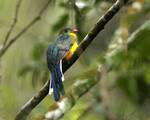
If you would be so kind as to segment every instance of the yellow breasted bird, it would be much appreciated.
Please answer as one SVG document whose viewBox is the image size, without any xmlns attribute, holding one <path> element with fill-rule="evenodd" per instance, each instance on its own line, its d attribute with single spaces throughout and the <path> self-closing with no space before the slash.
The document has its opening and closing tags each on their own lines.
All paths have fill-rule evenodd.
<svg viewBox="0 0 150 120">
<path fill-rule="evenodd" d="M 72 56 L 78 47 L 78 42 L 76 33 L 73 32 L 72 34 L 72 32 L 69 34 L 71 38 L 74 42 L 73 45 L 68 52 L 65 57 L 66 60 L 69 60 Z M 78 32 L 77 28 L 76 30 L 75 28 L 74 31 Z"/>
<path fill-rule="evenodd" d="M 77 48 L 78 46 L 77 37 L 76 32 L 77 34 L 77 29 L 73 29 L 67 28 L 62 31 L 62 32 L 56 39 L 53 43 L 49 45 L 47 52 L 47 61 L 48 67 L 51 73 L 51 79 L 49 87 L 49 93 L 50 95 L 52 91 L 55 101 L 58 101 L 60 98 L 60 94 L 62 95 L 66 94 L 65 93 L 62 81 L 63 81 L 62 64 L 62 59 L 65 58 L 67 60 L 69 60 Z"/>
</svg>

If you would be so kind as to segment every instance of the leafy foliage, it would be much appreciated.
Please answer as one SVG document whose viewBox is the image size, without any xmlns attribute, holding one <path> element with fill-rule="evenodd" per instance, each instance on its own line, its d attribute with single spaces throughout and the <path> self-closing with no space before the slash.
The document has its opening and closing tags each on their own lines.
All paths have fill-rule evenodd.
<svg viewBox="0 0 150 120">
<path fill-rule="evenodd" d="M 57 32 L 61 29 L 65 27 L 63 26 L 66 26 L 69 19 L 69 15 L 67 14 L 63 14 L 65 15 L 60 16 L 59 20 L 57 21 L 56 22 L 52 27 L 53 32 Z"/>
<path fill-rule="evenodd" d="M 138 103 L 144 103 L 145 100 L 150 99 L 150 97 L 146 92 L 145 94 L 146 90 L 149 94 L 150 90 L 150 84 L 146 81 L 149 81 L 146 76 L 146 74 L 149 74 L 145 71 L 149 71 L 150 63 L 149 64 L 150 57 L 149 59 L 150 53 L 148 52 L 150 48 L 149 47 L 150 43 L 149 39 L 150 27 L 150 21 L 148 21 L 136 31 L 132 34 L 128 41 L 129 41 L 128 49 L 127 53 L 123 51 L 120 52 L 115 54 L 111 58 L 111 63 L 113 70 L 115 73 L 117 77 L 117 81 L 119 86 L 125 93 L 130 98 L 135 102 L 135 101 Z"/>
<path fill-rule="evenodd" d="M 89 70 L 92 67 L 97 67 L 101 62 L 111 70 L 106 74 L 106 82 L 103 87 L 100 82 L 80 100 L 73 109 L 64 116 L 64 120 L 72 119 L 72 118 L 82 120 L 87 119 L 104 120 L 110 115 L 109 112 L 116 112 L 116 116 L 121 119 L 136 120 L 149 120 L 150 82 L 150 41 L 149 37 L 150 33 L 150 23 L 149 19 L 150 7 L 150 0 L 135 0 L 129 3 L 124 8 L 106 27 L 102 33 L 100 33 L 92 44 L 81 57 L 80 61 L 75 64 L 65 75 L 66 82 L 64 83 L 66 91 L 77 79 L 84 78 L 90 78 L 96 71 L 90 71 L 83 75 L 82 73 Z M 42 17 L 42 19 L 25 34 L 22 37 L 20 41 L 15 43 L 6 54 L 4 58 L 0 60 L 0 119 L 8 120 L 12 120 L 12 116 L 15 116 L 21 105 L 25 103 L 32 95 L 36 93 L 49 78 L 50 74 L 47 68 L 45 53 L 48 45 L 57 35 L 62 28 L 66 27 L 77 27 L 80 32 L 78 36 L 80 42 L 86 34 L 93 26 L 97 20 L 97 16 L 103 15 L 103 14 L 115 0 L 76 0 L 75 3 L 76 7 L 74 8 L 70 2 L 71 0 L 58 0 L 60 1 L 53 0 L 53 2 L 49 7 L 49 8 Z M 12 36 L 19 32 L 37 12 L 44 3 L 44 1 L 37 0 L 39 1 L 24 1 L 19 13 L 19 17 L 16 28 L 13 32 Z M 16 2 L 16 0 L 0 0 L 0 34 L 1 32 L 0 43 L 2 43 L 13 17 L 13 13 Z M 28 119 L 36 120 L 34 118 L 40 119 L 41 114 L 44 114 L 48 107 L 52 102 L 51 97 L 46 97 L 32 113 Z M 103 45 L 110 45 L 107 52 Z M 79 92 L 85 86 L 81 86 L 77 91 Z M 107 109 L 103 108 L 103 104 L 107 104 Z M 129 117 L 131 113 L 133 117 Z M 133 113 L 135 110 L 137 114 Z M 100 50 L 104 47 L 103 51 Z M 102 95 L 104 91 L 104 97 Z M 127 115 L 127 118 L 123 117 Z M 117 104 L 121 103 L 121 105 Z"/>
</svg>

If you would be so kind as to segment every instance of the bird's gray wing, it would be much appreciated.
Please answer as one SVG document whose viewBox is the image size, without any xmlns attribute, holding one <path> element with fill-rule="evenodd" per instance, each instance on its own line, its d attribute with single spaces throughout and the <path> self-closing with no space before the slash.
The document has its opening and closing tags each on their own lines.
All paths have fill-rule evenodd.
<svg viewBox="0 0 150 120">
<path fill-rule="evenodd" d="M 58 47 L 58 54 L 57 52 L 58 59 L 57 60 L 59 61 L 63 59 L 69 50 L 70 48 L 67 46 L 65 46 L 61 44 L 60 46 L 60 44 L 56 47 Z"/>
<path fill-rule="evenodd" d="M 71 47 L 72 43 L 72 41 L 69 35 L 67 34 L 63 34 L 59 36 L 58 37 L 55 42 L 57 43 L 55 44 L 60 44 L 67 47 Z"/>
</svg>

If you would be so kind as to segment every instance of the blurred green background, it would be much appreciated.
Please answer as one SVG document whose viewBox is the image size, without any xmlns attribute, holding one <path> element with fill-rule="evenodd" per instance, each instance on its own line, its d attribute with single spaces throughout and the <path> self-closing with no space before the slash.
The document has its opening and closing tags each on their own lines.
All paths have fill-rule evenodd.
<svg viewBox="0 0 150 120">
<path fill-rule="evenodd" d="M 101 63 L 111 67 L 111 71 L 105 75 L 105 77 L 78 101 L 74 107 L 70 111 L 66 113 L 62 119 L 67 120 L 136 120 L 150 120 L 150 0 L 129 0 L 128 4 L 106 25 L 104 30 L 100 33 L 80 58 L 65 74 L 65 90 L 68 91 L 73 83 L 85 72 L 96 67 Z M 21 107 L 24 104 L 40 89 L 49 78 L 49 72 L 46 65 L 46 51 L 48 44 L 53 41 L 63 27 L 74 27 L 78 28 L 80 32 L 78 33 L 79 42 L 83 39 L 86 34 L 95 24 L 101 15 L 103 15 L 116 0 L 75 0 L 52 0 L 50 4 L 40 20 L 34 25 L 13 44 L 0 59 L 0 120 L 12 120 L 15 116 L 17 112 Z M 26 26 L 31 20 L 37 16 L 39 12 L 48 0 L 22 0 L 19 12 L 17 23 L 10 37 L 10 40 L 12 38 Z M 18 0 L 0 0 L 0 47 L 2 47 L 3 42 L 13 20 L 16 5 Z M 44 115 L 48 110 L 49 106 L 53 103 L 53 99 L 51 96 L 47 96 L 33 111 L 28 118 L 30 120 L 40 120 L 40 117 Z M 116 53 L 119 48 L 123 48 L 124 49 Z M 72 7 L 75 3 L 76 8 Z"/>
</svg>

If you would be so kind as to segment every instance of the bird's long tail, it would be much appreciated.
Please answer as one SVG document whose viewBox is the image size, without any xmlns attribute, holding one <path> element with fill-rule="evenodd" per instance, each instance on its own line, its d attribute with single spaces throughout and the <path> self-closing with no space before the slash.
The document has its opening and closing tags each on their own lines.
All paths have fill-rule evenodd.
<svg viewBox="0 0 150 120">
<path fill-rule="evenodd" d="M 51 93 L 52 92 L 52 88 L 53 89 L 53 93 L 55 101 L 58 101 L 60 98 L 60 92 L 63 96 L 65 93 L 63 85 L 62 80 L 63 75 L 61 69 L 60 64 L 58 64 L 58 66 L 52 71 L 51 72 L 51 79 L 49 93 Z"/>
</svg>

